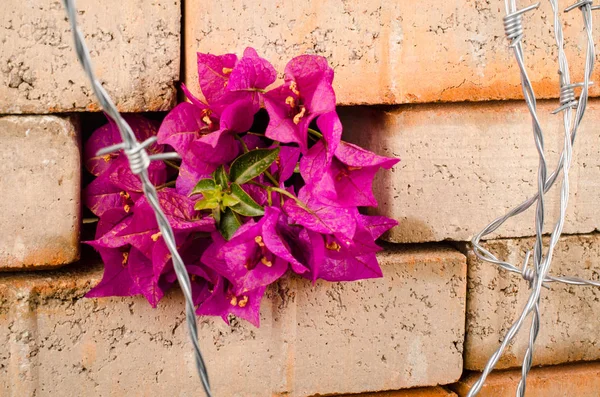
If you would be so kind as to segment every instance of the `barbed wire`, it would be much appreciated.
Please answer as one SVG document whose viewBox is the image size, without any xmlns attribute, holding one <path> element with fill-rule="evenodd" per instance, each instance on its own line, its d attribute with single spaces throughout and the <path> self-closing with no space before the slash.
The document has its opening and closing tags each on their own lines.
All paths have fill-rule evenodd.
<svg viewBox="0 0 600 397">
<path fill-rule="evenodd" d="M 526 379 L 532 364 L 534 347 L 540 328 L 540 304 L 541 288 L 552 281 L 575 285 L 587 285 L 600 287 L 600 282 L 569 276 L 553 276 L 549 274 L 554 249 L 559 240 L 564 224 L 569 195 L 569 172 L 572 160 L 572 148 L 587 106 L 590 81 L 594 66 L 595 56 L 591 12 L 600 8 L 592 5 L 594 0 L 581 0 L 566 8 L 565 13 L 578 8 L 582 11 L 587 40 L 587 46 L 584 79 L 583 83 L 571 83 L 568 63 L 564 50 L 564 39 L 557 0 L 549 0 L 552 7 L 554 19 L 554 34 L 558 50 L 560 93 L 560 106 L 553 113 L 562 113 L 565 133 L 564 145 L 556 168 L 549 176 L 545 157 L 543 129 L 537 114 L 536 97 L 525 66 L 522 41 L 524 32 L 523 25 L 523 15 L 538 8 L 540 3 L 517 10 L 516 0 L 505 0 L 506 15 L 503 20 L 505 32 L 519 68 L 524 98 L 532 119 L 535 145 L 539 158 L 537 185 L 537 194 L 528 199 L 488 225 L 472 239 L 473 251 L 477 257 L 510 272 L 520 274 L 528 283 L 532 290 L 528 300 L 519 317 L 509 329 L 497 351 L 491 356 L 478 380 L 469 391 L 468 397 L 477 395 L 506 348 L 517 334 L 528 316 L 533 313 L 528 346 L 523 361 L 521 378 L 516 393 L 517 397 L 522 397 L 526 389 Z M 196 367 L 207 396 L 212 397 L 206 367 L 199 347 L 195 314 L 191 294 L 190 280 L 182 260 L 177 251 L 173 232 L 159 204 L 156 190 L 149 179 L 147 169 L 151 161 L 178 158 L 174 152 L 148 155 L 146 148 L 157 140 L 155 136 L 139 144 L 130 127 L 120 115 L 114 104 L 94 74 L 89 54 L 83 36 L 77 26 L 74 0 L 63 0 L 72 27 L 77 55 L 91 83 L 95 94 L 104 110 L 115 122 L 120 132 L 123 142 L 100 150 L 98 156 L 123 150 L 128 159 L 132 172 L 140 177 L 145 195 L 154 210 L 159 228 L 173 259 L 174 268 L 186 302 L 186 319 L 195 354 Z M 502 226 L 506 222 L 529 208 L 536 203 L 535 228 L 536 239 L 533 250 L 533 268 L 528 267 L 532 251 L 528 251 L 521 267 L 500 260 L 492 253 L 481 245 L 481 240 Z M 545 256 L 542 238 L 545 219 L 545 205 L 544 196 L 553 186 L 562 172 L 559 217 L 553 228 Z M 578 101 L 575 92 L 576 87 L 582 90 Z M 577 112 L 573 120 L 573 107 Z"/>
<path fill-rule="evenodd" d="M 121 116 L 110 97 L 97 79 L 93 70 L 89 53 L 83 36 L 78 27 L 76 18 L 77 14 L 74 0 L 63 0 L 63 4 L 66 10 L 73 34 L 75 47 L 78 59 L 91 83 L 94 93 L 103 109 L 116 124 L 119 130 L 123 142 L 100 150 L 97 155 L 103 155 L 121 150 L 123 150 L 128 159 L 132 173 L 138 176 L 142 183 L 144 194 L 154 211 L 160 232 L 171 254 L 177 278 L 185 299 L 187 325 L 194 352 L 196 368 L 207 396 L 212 397 L 207 371 L 199 346 L 196 319 L 192 297 L 190 279 L 184 264 L 177 250 L 173 231 L 165 215 L 160 206 L 156 190 L 149 178 L 147 170 L 151 161 L 156 160 L 178 159 L 177 153 L 163 153 L 148 155 L 146 148 L 156 141 L 156 137 L 152 137 L 141 143 L 137 141 L 135 135 L 128 124 Z"/>
<path fill-rule="evenodd" d="M 569 195 L 569 172 L 572 160 L 572 148 L 587 106 L 590 82 L 594 66 L 595 56 L 591 12 L 600 8 L 592 5 L 593 0 L 581 0 L 566 8 L 565 13 L 578 8 L 582 11 L 587 40 L 586 58 L 583 83 L 570 83 L 569 67 L 564 50 L 564 38 L 557 0 L 550 0 L 554 18 L 554 34 L 558 50 L 560 94 L 560 106 L 553 113 L 563 112 L 564 135 L 564 144 L 557 167 L 551 175 L 547 177 L 547 167 L 544 155 L 544 138 L 537 114 L 535 95 L 524 64 L 522 43 L 523 33 L 523 14 L 538 8 L 540 3 L 518 10 L 516 4 L 516 0 L 505 0 L 506 15 L 503 20 L 506 36 L 510 40 L 520 72 L 525 101 L 533 121 L 534 138 L 539 157 L 538 178 L 538 191 L 536 195 L 528 199 L 502 216 L 494 220 L 472 239 L 472 247 L 475 254 L 481 260 L 494 264 L 507 271 L 520 274 L 528 283 L 532 290 L 525 306 L 517 319 L 508 330 L 500 346 L 488 361 L 478 380 L 473 385 L 468 393 L 468 397 L 477 395 L 508 345 L 517 334 L 528 316 L 533 313 L 527 349 L 522 364 L 521 378 L 515 396 L 521 397 L 525 394 L 527 377 L 532 365 L 534 347 L 540 328 L 540 299 L 542 287 L 551 282 L 559 282 L 572 285 L 586 285 L 600 287 L 600 283 L 571 276 L 556 277 L 549 274 L 554 249 L 558 242 L 564 226 Z M 535 220 L 536 239 L 534 246 L 534 261 L 533 268 L 529 268 L 528 264 L 532 251 L 527 252 L 521 268 L 499 259 L 481 245 L 481 239 L 501 227 L 506 221 L 531 207 L 535 203 L 537 204 Z M 562 172 L 563 176 L 560 193 L 560 207 L 559 216 L 552 231 L 546 254 L 543 254 L 544 194 L 550 190 Z M 575 88 L 582 88 L 579 100 L 576 99 Z M 572 108 L 577 109 L 573 120 Z"/>
</svg>

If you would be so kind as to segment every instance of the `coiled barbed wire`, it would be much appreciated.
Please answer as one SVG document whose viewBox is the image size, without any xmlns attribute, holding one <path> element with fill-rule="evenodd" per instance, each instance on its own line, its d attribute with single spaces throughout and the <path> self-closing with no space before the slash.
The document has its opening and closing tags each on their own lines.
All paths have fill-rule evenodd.
<svg viewBox="0 0 600 397">
<path fill-rule="evenodd" d="M 63 4 L 66 10 L 73 34 L 75 47 L 78 59 L 90 81 L 95 95 L 103 109 L 116 124 L 119 130 L 123 142 L 100 150 L 97 155 L 102 155 L 117 151 L 123 150 L 128 159 L 131 171 L 140 178 L 143 188 L 143 192 L 154 211 L 160 232 L 171 254 L 176 275 L 184 296 L 186 304 L 186 318 L 189 334 L 194 350 L 196 368 L 207 396 L 212 397 L 207 371 L 199 346 L 195 311 L 192 299 L 190 279 L 182 260 L 177 250 L 173 231 L 165 215 L 160 206 L 156 190 L 149 178 L 147 170 L 151 161 L 178 158 L 177 153 L 163 153 L 152 155 L 148 155 L 146 148 L 156 141 L 156 137 L 152 137 L 143 142 L 139 143 L 130 127 L 122 117 L 108 94 L 97 79 L 93 70 L 89 53 L 83 35 L 78 27 L 76 18 L 77 14 L 74 0 L 63 0 Z"/>
<path fill-rule="evenodd" d="M 541 289 L 547 282 L 562 282 L 566 284 L 600 286 L 600 283 L 575 277 L 555 277 L 548 274 L 552 260 L 553 251 L 560 238 L 564 224 L 569 193 L 569 172 L 572 156 L 572 147 L 575 141 L 577 131 L 586 110 L 591 76 L 594 67 L 595 53 L 592 31 L 591 11 L 600 8 L 592 5 L 592 0 L 582 0 L 567 8 L 565 12 L 578 8 L 582 11 L 587 38 L 587 43 L 584 82 L 571 84 L 567 59 L 564 50 L 564 41 L 557 0 L 550 0 L 554 16 L 554 30 L 558 51 L 559 73 L 561 87 L 560 94 L 560 107 L 552 113 L 563 112 L 563 120 L 565 133 L 564 146 L 556 169 L 547 179 L 541 169 L 545 166 L 543 159 L 543 137 L 537 137 L 539 123 L 535 111 L 535 97 L 524 67 L 521 42 L 523 36 L 522 13 L 537 8 L 539 3 L 516 12 L 516 0 L 505 0 L 505 4 L 507 15 L 504 19 L 505 32 L 507 37 L 511 42 L 521 74 L 525 99 L 533 120 L 536 146 L 540 155 L 540 166 L 538 176 L 538 193 L 510 211 L 492 222 L 472 239 L 473 250 L 477 257 L 511 272 L 520 273 L 523 278 L 528 281 L 532 292 L 521 314 L 508 331 L 498 350 L 491 356 L 477 382 L 473 384 L 468 396 L 475 396 L 481 389 L 488 375 L 494 368 L 505 349 L 516 335 L 529 314 L 533 311 L 533 317 L 529 335 L 528 347 L 523 360 L 521 378 L 515 394 L 519 397 L 524 396 L 526 388 L 526 379 L 533 361 L 533 350 L 540 326 L 540 314 L 539 309 Z M 534 267 L 529 269 L 528 264 L 531 251 L 527 253 L 521 269 L 507 262 L 501 261 L 480 245 L 481 239 L 499 228 L 504 222 L 528 209 L 535 202 L 539 203 L 536 213 L 536 241 L 534 249 Z M 541 256 L 543 217 L 543 196 L 553 185 L 562 170 L 563 176 L 561 189 L 559 218 L 552 232 L 546 256 Z M 580 99 L 576 99 L 574 88 L 582 87 Z M 572 110 L 576 106 L 575 120 L 572 117 Z"/>
</svg>

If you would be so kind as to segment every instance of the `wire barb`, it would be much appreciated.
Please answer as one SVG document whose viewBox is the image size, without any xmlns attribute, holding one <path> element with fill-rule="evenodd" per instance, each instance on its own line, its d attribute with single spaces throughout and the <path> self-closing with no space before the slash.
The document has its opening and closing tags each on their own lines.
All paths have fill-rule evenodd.
<svg viewBox="0 0 600 397">
<path fill-rule="evenodd" d="M 528 281 L 530 290 L 535 277 L 535 273 L 534 270 L 528 267 L 528 263 L 531 255 L 531 250 L 528 250 L 525 259 L 524 259 L 521 273 L 524 280 Z"/>
<path fill-rule="evenodd" d="M 177 154 L 169 153 L 164 153 L 149 155 L 146 149 L 156 141 L 156 137 L 150 138 L 143 142 L 139 143 L 130 127 L 120 114 L 110 97 L 96 77 L 92 68 L 91 59 L 82 34 L 78 27 L 76 19 L 77 13 L 74 0 L 62 0 L 72 29 L 77 57 L 90 81 L 95 94 L 102 107 L 108 115 L 117 125 L 123 142 L 100 150 L 101 155 L 123 150 L 128 159 L 132 172 L 140 178 L 144 193 L 155 214 L 158 226 L 165 243 L 171 253 L 174 269 L 185 299 L 185 308 L 188 331 L 194 350 L 195 361 L 197 372 L 207 396 L 212 397 L 207 371 L 199 346 L 195 310 L 192 298 L 190 279 L 184 264 L 177 250 L 173 231 L 160 205 L 156 189 L 149 179 L 148 170 L 149 165 L 152 160 L 170 159 L 177 158 Z"/>
<path fill-rule="evenodd" d="M 583 8 L 590 4 L 590 7 L 593 3 L 593 0 L 581 0 L 568 7 L 564 10 L 565 13 L 569 12 L 577 8 Z"/>
<path fill-rule="evenodd" d="M 506 15 L 503 19 L 505 33 L 508 39 L 511 40 L 511 47 L 515 46 L 517 42 L 518 42 L 522 39 L 524 30 L 523 29 L 523 16 L 526 12 L 534 10 L 539 7 L 540 3 L 537 3 L 522 9 Z"/>
<path fill-rule="evenodd" d="M 569 68 L 564 49 L 564 40 L 557 0 L 549 0 L 554 15 L 554 36 L 557 44 L 560 81 L 560 108 L 554 113 L 563 112 L 564 144 L 556 169 L 548 176 L 546 170 L 543 133 L 537 114 L 535 95 L 525 67 L 522 46 L 522 18 L 517 17 L 533 7 L 516 11 L 516 0 L 505 0 L 505 7 L 507 14 L 504 20 L 505 32 L 512 41 L 511 45 L 520 71 L 525 101 L 532 117 L 535 143 L 540 159 L 538 171 L 538 192 L 533 196 L 490 223 L 471 240 L 473 251 L 478 258 L 510 272 L 517 273 L 528 282 L 531 291 L 526 304 L 519 316 L 509 329 L 498 348 L 490 358 L 478 379 L 469 390 L 468 397 L 476 396 L 507 347 L 517 334 L 530 313 L 533 317 L 529 332 L 528 346 L 523 359 L 521 378 L 516 391 L 516 397 L 523 397 L 526 389 L 526 380 L 533 361 L 533 351 L 540 327 L 540 299 L 542 287 L 551 282 L 559 282 L 571 285 L 586 285 L 600 287 L 600 282 L 567 276 L 557 277 L 549 274 L 554 249 L 558 242 L 564 226 L 569 195 L 569 172 L 572 159 L 572 147 L 587 106 L 591 76 L 594 68 L 595 58 L 591 11 L 600 8 L 592 5 L 592 0 L 583 0 L 567 8 L 566 12 L 579 7 L 582 11 L 587 44 L 584 79 L 582 83 L 570 84 Z M 527 252 L 521 268 L 500 259 L 481 245 L 481 240 L 495 231 L 511 218 L 521 214 L 533 205 L 537 204 L 535 217 L 536 237 L 533 253 L 534 262 L 532 268 L 528 267 L 531 251 Z M 560 192 L 560 212 L 551 234 L 547 250 L 543 252 L 542 234 L 544 223 L 544 196 L 552 187 L 558 179 L 562 171 L 563 177 Z M 577 100 L 574 90 L 577 86 L 582 88 L 581 97 Z M 572 108 L 577 108 L 574 117 Z"/>
<path fill-rule="evenodd" d="M 523 279 L 529 283 L 529 289 L 531 289 L 535 280 L 536 275 L 536 271 L 528 266 L 529 260 L 531 256 L 532 251 L 528 250 L 524 259 L 523 264 L 521 268 L 521 275 Z M 548 281 L 552 281 L 549 279 L 545 279 L 542 285 L 544 288 L 548 288 L 548 286 L 544 284 Z"/>
<path fill-rule="evenodd" d="M 576 108 L 578 105 L 578 101 L 575 92 L 575 88 L 583 87 L 585 83 L 571 83 L 573 84 L 563 85 L 560 90 L 560 94 L 559 99 L 560 103 L 560 107 L 553 111 L 552 110 L 552 114 L 556 114 L 568 108 Z M 593 82 L 589 82 L 588 87 L 594 84 Z"/>
</svg>

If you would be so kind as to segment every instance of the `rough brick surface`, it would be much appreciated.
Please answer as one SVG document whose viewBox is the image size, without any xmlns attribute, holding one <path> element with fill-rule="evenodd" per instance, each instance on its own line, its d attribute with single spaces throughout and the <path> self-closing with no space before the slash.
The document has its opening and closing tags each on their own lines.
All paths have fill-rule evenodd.
<svg viewBox="0 0 600 397">
<path fill-rule="evenodd" d="M 288 278 L 269 289 L 261 313 L 261 328 L 257 329 L 242 321 L 234 321 L 229 328 L 220 319 L 204 318 L 199 323 L 200 341 L 209 370 L 215 395 L 240 397 L 307 396 L 318 394 L 378 391 L 455 382 L 461 375 L 466 273 L 465 257 L 445 247 L 424 249 L 405 249 L 381 255 L 385 278 L 342 285 L 318 283 L 313 287 L 307 280 Z M 184 321 L 182 298 L 178 292 L 170 293 L 157 309 L 151 309 L 141 298 L 81 299 L 82 295 L 102 276 L 97 266 L 86 269 L 6 276 L 0 279 L 0 337 L 7 349 L 0 349 L 0 395 L 28 394 L 78 396 L 92 393 L 101 396 L 133 395 L 197 395 L 199 388 Z"/>
<path fill-rule="evenodd" d="M 585 364 L 576 364 L 565 366 L 558 366 L 532 369 L 527 379 L 526 397 L 598 397 L 600 388 L 600 363 L 587 363 Z M 514 397 L 521 374 L 520 370 L 494 372 L 490 375 L 478 396 L 483 397 Z M 460 397 L 467 396 L 469 389 L 478 379 L 480 373 L 471 373 L 453 387 Z"/>
<path fill-rule="evenodd" d="M 521 312 L 530 294 L 527 282 L 517 275 L 508 274 L 489 264 L 480 262 L 471 251 L 468 257 L 469 274 L 468 282 L 467 331 L 465 349 L 465 367 L 474 370 L 482 370 L 490 356 L 494 353 L 506 332 Z M 534 365 L 549 365 L 569 362 L 600 359 L 600 352 L 596 347 L 600 342 L 600 291 L 593 287 L 580 287 L 561 284 L 551 284 L 551 289 L 542 291 L 541 307 L 541 326 L 534 353 Z M 600 234 L 580 236 L 563 236 L 555 250 L 551 273 L 559 275 L 570 275 L 597 280 L 600 263 Z M 501 259 L 517 265 L 521 264 L 527 250 L 533 249 L 534 238 L 497 240 L 487 242 L 486 247 Z M 520 366 L 526 350 L 531 321 L 529 319 L 513 344 L 509 346 L 496 368 L 507 368 Z"/>
<path fill-rule="evenodd" d="M 391 104 L 444 101 L 463 101 L 522 98 L 518 69 L 503 31 L 504 6 L 500 3 L 478 0 L 440 1 L 436 0 L 414 1 L 325 0 L 300 2 L 237 0 L 213 2 L 190 0 L 185 2 L 185 82 L 197 90 L 196 52 L 223 53 L 232 51 L 241 54 L 246 45 L 255 47 L 282 72 L 286 63 L 291 57 L 305 53 L 319 54 L 328 58 L 336 73 L 335 87 L 339 104 Z M 539 97 L 558 98 L 558 79 L 553 25 L 550 4 L 542 2 L 541 9 L 525 17 L 525 62 L 534 66 L 529 74 Z M 567 53 L 575 81 L 582 80 L 585 44 L 580 13 L 563 14 Z M 592 87 L 592 93 L 599 93 L 598 88 Z M 596 25 L 595 34 L 600 32 Z"/>
<path fill-rule="evenodd" d="M 388 234 L 387 239 L 394 242 L 416 242 L 450 240 L 468 240 L 494 219 L 537 192 L 538 155 L 534 145 L 530 116 L 524 103 L 517 102 L 482 104 L 448 104 L 409 106 L 392 109 L 358 108 L 342 108 L 340 113 L 345 130 L 345 139 L 359 144 L 381 154 L 399 157 L 402 161 L 390 172 L 380 172 L 374 186 L 380 205 L 378 212 L 399 220 L 399 225 Z M 596 127 L 600 121 L 600 102 L 592 100 L 577 136 L 570 176 L 570 198 L 564 233 L 589 233 L 600 226 L 600 218 L 597 208 L 597 199 L 600 195 L 600 148 L 597 144 L 600 132 Z M 553 101 L 539 103 L 539 116 L 544 127 L 547 162 L 552 169 L 558 160 L 558 149 L 563 149 L 562 117 L 549 115 L 556 105 Z M 491 237 L 518 237 L 534 235 L 534 207 L 508 222 Z M 546 196 L 546 220 L 556 219 L 559 212 L 558 200 L 560 187 L 558 183 Z"/>
<path fill-rule="evenodd" d="M 296 389 L 307 395 L 313 390 L 323 393 L 354 392 L 435 384 L 430 381 L 436 378 L 438 384 L 451 383 L 453 378 L 459 377 L 462 369 L 462 337 L 463 257 L 449 250 L 433 251 L 410 250 L 399 254 L 386 252 L 378 257 L 387 277 L 383 280 L 344 284 L 317 283 L 316 287 L 299 289 L 297 296 L 297 316 L 295 367 Z"/>
<path fill-rule="evenodd" d="M 96 74 L 121 111 L 132 112 L 166 110 L 174 104 L 176 93 L 173 81 L 179 80 L 180 40 L 180 0 L 156 2 L 141 0 L 112 0 L 101 2 L 90 0 L 77 1 L 79 11 L 78 20 L 90 50 Z M 61 1 L 13 0 L 4 0 L 0 20 L 0 113 L 49 113 L 91 110 L 99 110 L 89 83 L 78 62 L 73 49 L 73 40 Z"/>
<path fill-rule="evenodd" d="M 340 397 L 456 397 L 456 394 L 441 387 L 433 387 L 431 388 L 424 388 L 412 389 L 393 391 L 373 393 L 368 393 L 339 396 Z"/>
<path fill-rule="evenodd" d="M 73 118 L 63 118 L 52 116 L 7 116 L 0 118 L 0 216 L 0 271 L 14 269 L 55 267 L 77 260 L 79 255 L 80 194 L 80 155 L 78 127 Z"/>
</svg>

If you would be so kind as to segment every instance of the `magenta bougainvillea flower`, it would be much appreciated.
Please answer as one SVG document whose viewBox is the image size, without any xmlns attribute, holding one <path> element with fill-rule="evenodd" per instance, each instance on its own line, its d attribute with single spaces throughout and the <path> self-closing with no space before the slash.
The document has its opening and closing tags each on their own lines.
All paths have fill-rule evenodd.
<svg viewBox="0 0 600 397">
<path fill-rule="evenodd" d="M 102 216 L 104 212 L 116 208 L 120 209 L 124 213 L 129 213 L 138 199 L 143 195 L 142 190 L 142 185 L 138 177 L 131 172 L 127 159 L 123 156 L 120 156 L 112 161 L 110 166 L 86 187 L 84 191 L 84 204 L 97 216 Z M 148 170 L 150 179 L 153 184 L 160 186 L 166 182 L 167 174 L 165 165 L 160 163 L 152 163 Z"/>
<path fill-rule="evenodd" d="M 311 152 L 302 159 L 300 166 L 301 172 L 313 194 L 329 205 L 342 207 L 365 206 L 377 207 L 377 202 L 372 192 L 373 179 L 380 168 L 390 169 L 400 160 L 392 158 L 382 157 L 350 143 L 342 142 L 338 145 L 333 158 L 329 163 L 327 159 L 328 155 L 325 143 L 321 140 L 311 148 Z"/>
<path fill-rule="evenodd" d="M 121 142 L 121 136 L 116 124 L 109 119 L 109 123 L 99 128 L 91 135 L 84 148 L 84 163 L 87 170 L 96 177 L 107 170 L 115 159 L 125 157 L 120 153 L 113 153 L 102 156 L 97 156 L 96 153 L 103 148 Z M 149 138 L 156 135 L 159 127 L 159 123 L 145 118 L 139 115 L 123 115 L 124 118 L 132 129 L 138 141 L 144 141 Z M 154 144 L 147 149 L 151 153 L 161 153 L 163 149 L 162 145 Z"/>
<path fill-rule="evenodd" d="M 285 68 L 285 83 L 265 94 L 265 105 L 270 117 L 269 124 L 266 133 L 266 137 L 285 143 L 297 143 L 304 154 L 308 149 L 308 129 L 311 122 L 318 116 L 335 111 L 335 95 L 332 85 L 334 73 L 324 57 L 307 55 L 303 55 L 292 59 Z"/>
<path fill-rule="evenodd" d="M 248 321 L 257 327 L 260 325 L 260 304 L 267 287 L 261 287 L 237 296 L 232 291 L 230 282 L 224 277 L 218 276 L 216 284 L 212 287 L 212 291 L 207 295 L 205 300 L 201 303 L 196 311 L 197 314 L 218 316 L 222 317 L 225 322 L 229 323 L 229 315 L 234 315 Z"/>
<path fill-rule="evenodd" d="M 258 56 L 257 52 L 252 48 L 247 48 L 244 52 L 243 56 L 233 69 L 229 77 L 227 88 L 231 95 L 237 98 L 242 98 L 252 103 L 255 113 L 259 109 L 261 104 L 262 92 L 270 85 L 276 81 L 277 73 L 273 66 L 265 59 Z"/>
<path fill-rule="evenodd" d="M 237 56 L 234 54 L 228 54 L 217 56 L 210 54 L 197 53 L 197 59 L 199 82 L 200 88 L 211 110 L 219 115 L 224 107 L 232 102 L 233 95 L 227 88 L 229 82 L 229 78 L 237 62 Z"/>
<path fill-rule="evenodd" d="M 285 68 L 283 83 L 272 89 L 278 75 L 271 64 L 248 47 L 241 58 L 233 54 L 218 55 L 198 54 L 200 99 L 181 86 L 189 101 L 178 105 L 168 113 L 160 125 L 141 116 L 126 116 L 139 141 L 157 134 L 158 141 L 149 148 L 154 153 L 173 150 L 181 157 L 180 161 L 153 162 L 148 170 L 151 180 L 157 187 L 159 201 L 173 229 L 177 247 L 190 277 L 196 314 L 218 316 L 228 322 L 233 315 L 259 326 L 261 301 L 268 287 L 290 273 L 313 281 L 352 281 L 383 276 L 375 254 L 381 249 L 375 242 L 382 234 L 396 225 L 396 221 L 382 216 L 363 215 L 358 207 L 377 207 L 372 190 L 373 180 L 379 169 L 391 169 L 399 160 L 381 156 L 341 140 L 343 127 L 336 112 L 332 70 L 322 56 L 304 55 L 292 59 Z M 158 228 L 154 213 L 143 193 L 139 179 L 131 173 L 126 157 L 118 153 L 100 157 L 94 154 L 101 148 L 121 141 L 116 127 L 109 123 L 92 134 L 85 147 L 85 166 L 96 177 L 84 190 L 84 203 L 99 218 L 95 240 L 87 242 L 99 252 L 105 264 L 104 278 L 86 296 L 93 297 L 142 295 L 155 307 L 176 280 L 171 255 Z M 261 126 L 259 122 L 266 114 L 269 120 Z"/>
<path fill-rule="evenodd" d="M 116 208 L 126 214 L 130 212 L 136 201 L 142 194 L 142 186 L 140 180 L 130 170 L 126 157 L 121 153 L 113 153 L 97 157 L 96 152 L 104 147 L 119 143 L 121 139 L 117 126 L 112 121 L 94 132 L 86 144 L 84 150 L 84 163 L 88 171 L 98 177 L 88 185 L 83 194 L 84 203 L 95 215 L 100 216 L 106 211 Z M 157 134 L 158 124 L 139 115 L 124 115 L 125 119 L 129 124 L 139 141 L 143 141 Z M 156 185 L 161 185 L 166 182 L 167 176 L 166 165 L 162 163 L 153 163 L 149 169 L 150 180 Z M 165 149 L 162 145 L 154 144 L 149 147 L 149 153 L 161 153 Z"/>
</svg>

